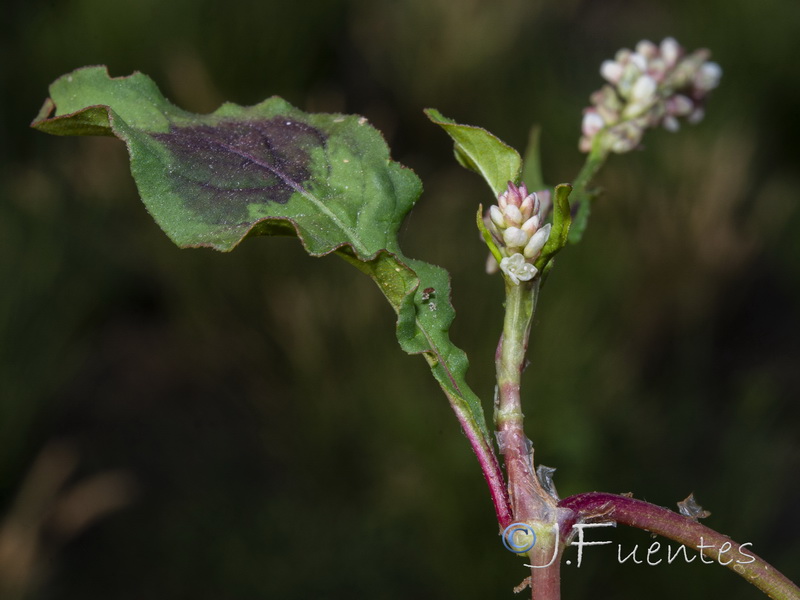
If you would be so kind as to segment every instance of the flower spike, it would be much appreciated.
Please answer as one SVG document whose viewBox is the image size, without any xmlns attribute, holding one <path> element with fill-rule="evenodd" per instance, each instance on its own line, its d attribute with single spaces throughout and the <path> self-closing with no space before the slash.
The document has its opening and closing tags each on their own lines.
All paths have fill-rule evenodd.
<svg viewBox="0 0 800 600">
<path fill-rule="evenodd" d="M 659 46 L 647 40 L 639 41 L 634 52 L 625 48 L 617 52 L 614 60 L 607 60 L 602 63 L 600 73 L 608 83 L 591 96 L 592 107 L 585 109 L 579 146 L 581 151 L 589 152 L 596 143 L 601 143 L 606 149 L 616 153 L 624 153 L 639 146 L 645 129 L 660 126 L 676 132 L 680 126 L 679 118 L 684 118 L 691 123 L 697 123 L 703 118 L 705 101 L 710 91 L 718 86 L 722 72 L 718 64 L 709 61 L 709 50 L 701 49 L 687 55 L 682 47 L 672 38 L 665 38 Z"/>
<path fill-rule="evenodd" d="M 531 280 L 538 274 L 538 270 L 534 265 L 550 235 L 551 224 L 542 224 L 551 205 L 549 191 L 535 192 L 529 193 L 524 183 L 518 186 L 509 181 L 507 188 L 498 197 L 497 204 L 490 207 L 483 219 L 492 241 L 499 252 L 500 258 L 490 257 L 487 271 L 493 272 L 496 268 L 498 259 L 500 269 L 513 284 Z"/>
</svg>

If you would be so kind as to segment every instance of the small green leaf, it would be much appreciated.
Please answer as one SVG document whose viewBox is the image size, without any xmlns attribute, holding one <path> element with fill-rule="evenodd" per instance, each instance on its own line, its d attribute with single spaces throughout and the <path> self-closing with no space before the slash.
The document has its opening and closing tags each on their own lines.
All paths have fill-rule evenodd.
<svg viewBox="0 0 800 600">
<path fill-rule="evenodd" d="M 502 256 L 496 244 L 492 235 L 485 225 L 482 205 L 479 205 L 476 217 L 476 224 L 482 236 L 492 255 L 499 264 L 502 260 Z"/>
<path fill-rule="evenodd" d="M 522 166 L 522 161 L 518 152 L 484 129 L 474 126 L 459 124 L 441 114 L 438 110 L 430 108 L 424 111 L 431 121 L 440 126 L 448 133 L 455 143 L 455 157 L 461 165 L 480 174 L 490 186 L 496 196 L 505 190 L 509 181 L 519 185 Z"/>
<path fill-rule="evenodd" d="M 540 256 L 536 261 L 534 266 L 541 271 L 547 267 L 551 260 L 568 242 L 570 226 L 572 221 L 569 200 L 569 195 L 572 190 L 572 186 L 568 184 L 560 184 L 555 187 L 553 202 L 553 217 L 552 228 L 548 239 L 543 248 Z"/>
</svg>

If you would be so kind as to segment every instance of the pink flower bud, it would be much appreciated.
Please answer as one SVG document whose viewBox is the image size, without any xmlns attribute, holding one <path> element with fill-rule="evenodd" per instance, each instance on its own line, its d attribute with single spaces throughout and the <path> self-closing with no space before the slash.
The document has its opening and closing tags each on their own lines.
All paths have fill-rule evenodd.
<svg viewBox="0 0 800 600">
<path fill-rule="evenodd" d="M 521 205 L 520 210 L 522 214 L 522 220 L 526 220 L 530 218 L 532 214 L 536 213 L 536 205 L 538 205 L 538 200 L 536 197 L 536 193 L 533 193 L 526 196 Z"/>
</svg>

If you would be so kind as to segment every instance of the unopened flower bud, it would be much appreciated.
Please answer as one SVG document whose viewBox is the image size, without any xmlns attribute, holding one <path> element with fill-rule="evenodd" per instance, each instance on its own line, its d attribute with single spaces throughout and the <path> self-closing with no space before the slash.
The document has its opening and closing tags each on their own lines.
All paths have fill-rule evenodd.
<svg viewBox="0 0 800 600">
<path fill-rule="evenodd" d="M 618 62 L 609 60 L 605 60 L 601 65 L 600 73 L 610 83 L 615 84 L 619 82 L 623 73 L 623 66 Z"/>
<path fill-rule="evenodd" d="M 667 67 L 671 67 L 675 65 L 681 54 L 681 48 L 677 41 L 673 38 L 669 37 L 663 40 L 660 45 L 661 55 Z"/>
<path fill-rule="evenodd" d="M 535 215 L 522 224 L 521 230 L 531 237 L 539 228 L 539 216 Z"/>
<path fill-rule="evenodd" d="M 503 233 L 503 240 L 506 246 L 511 247 L 522 247 L 527 243 L 529 236 L 522 229 L 515 227 L 508 227 Z"/>
<path fill-rule="evenodd" d="M 649 104 L 655 99 L 654 97 L 657 90 L 657 83 L 652 77 L 645 75 L 638 78 L 631 91 L 631 97 L 634 102 L 645 104 Z"/>
<path fill-rule="evenodd" d="M 522 216 L 522 220 L 525 220 L 529 219 L 531 215 L 538 211 L 538 198 L 536 194 L 528 194 L 520 206 L 520 211 Z"/>
<path fill-rule="evenodd" d="M 593 109 L 587 109 L 584 114 L 582 129 L 584 136 L 588 137 L 592 137 L 600 131 L 604 127 L 605 123 L 603 119 L 597 111 Z"/>
<path fill-rule="evenodd" d="M 511 204 L 506 207 L 504 216 L 506 221 L 509 225 L 516 226 L 520 226 L 523 220 L 522 212 L 520 210 L 518 206 Z"/>
<path fill-rule="evenodd" d="M 709 91 L 717 87 L 721 78 L 722 72 L 721 68 L 717 63 L 711 62 L 706 62 L 701 66 L 695 79 L 695 84 L 697 88 L 703 91 Z"/>
<path fill-rule="evenodd" d="M 497 227 L 502 228 L 507 227 L 503 214 L 501 210 L 498 206 L 494 205 L 490 207 L 490 217 L 492 221 Z"/>
<path fill-rule="evenodd" d="M 523 253 L 526 258 L 531 259 L 536 259 L 550 236 L 551 224 L 548 223 L 534 234 L 530 239 L 524 249 Z"/>
</svg>

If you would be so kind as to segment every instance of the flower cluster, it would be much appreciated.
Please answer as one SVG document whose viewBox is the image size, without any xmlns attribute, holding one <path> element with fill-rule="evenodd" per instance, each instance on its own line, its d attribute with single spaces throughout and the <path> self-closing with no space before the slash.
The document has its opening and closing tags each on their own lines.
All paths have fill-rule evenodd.
<svg viewBox="0 0 800 600">
<path fill-rule="evenodd" d="M 485 222 L 502 257 L 499 267 L 516 286 L 522 281 L 528 281 L 534 278 L 538 271 L 534 264 L 550 235 L 551 224 L 542 224 L 550 205 L 550 191 L 529 193 L 524 183 L 517 187 L 509 181 L 507 189 L 498 196 L 498 204 L 490 206 Z"/>
<path fill-rule="evenodd" d="M 591 96 L 592 107 L 585 109 L 579 146 L 582 152 L 590 151 L 598 133 L 604 135 L 603 143 L 610 150 L 618 154 L 638 147 L 645 129 L 662 125 L 672 132 L 679 128 L 678 118 L 685 117 L 691 124 L 703 119 L 705 99 L 709 92 L 719 84 L 721 69 L 718 64 L 708 61 L 710 54 L 705 48 L 686 55 L 682 47 L 672 38 L 666 38 L 658 46 L 646 39 L 638 43 L 634 52 L 628 49 L 619 50 L 613 60 L 603 61 L 600 74 L 609 82 Z"/>
</svg>

